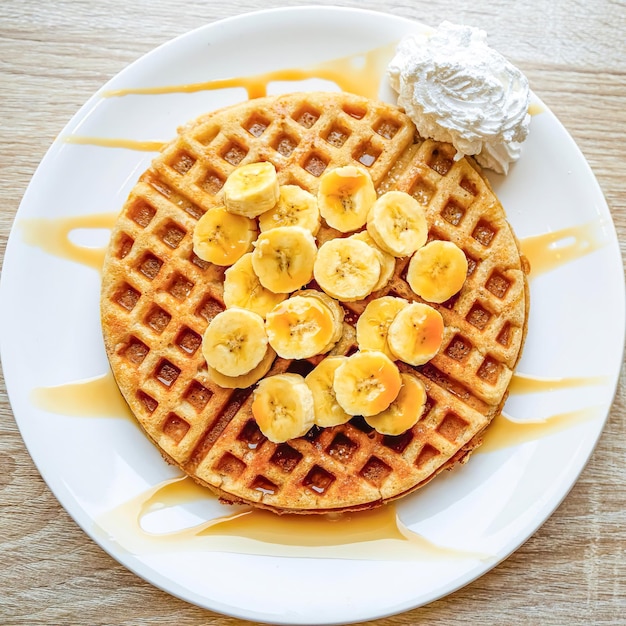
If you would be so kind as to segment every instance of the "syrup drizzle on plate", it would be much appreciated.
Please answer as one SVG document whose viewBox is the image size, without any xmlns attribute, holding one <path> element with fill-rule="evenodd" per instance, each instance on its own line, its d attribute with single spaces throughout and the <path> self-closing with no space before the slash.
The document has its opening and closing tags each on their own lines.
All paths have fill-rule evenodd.
<svg viewBox="0 0 626 626">
<path fill-rule="evenodd" d="M 196 504 L 209 504 L 214 498 L 210 491 L 186 477 L 167 480 L 143 492 L 102 515 L 95 522 L 95 532 L 113 539 L 128 552 L 139 554 L 169 551 L 197 550 L 232 552 L 278 556 L 383 560 L 486 559 L 489 555 L 436 545 L 405 527 L 399 519 L 394 504 L 389 504 L 369 511 L 306 516 L 278 515 L 258 509 L 236 506 L 232 512 L 171 531 L 172 522 L 167 523 L 168 530 L 163 532 L 148 530 L 151 515 L 162 514 L 172 508 Z"/>
<path fill-rule="evenodd" d="M 111 370 L 104 375 L 85 380 L 49 387 L 39 387 L 32 390 L 31 395 L 31 400 L 35 406 L 48 412 L 73 417 L 99 417 L 128 419 L 134 421 L 133 416 L 116 383 L 113 375 Z"/>
<path fill-rule="evenodd" d="M 593 252 L 606 245 L 608 240 L 603 231 L 603 223 L 599 220 L 590 222 L 524 238 L 520 242 L 522 252 L 530 262 L 531 270 L 530 278 L 535 278 L 539 275 L 550 271 Z"/>
<path fill-rule="evenodd" d="M 23 241 L 27 244 L 38 247 L 49 254 L 81 264 L 92 268 L 101 271 L 106 251 L 105 247 L 89 247 L 75 243 L 70 238 L 70 233 L 83 229 L 112 229 L 118 216 L 117 212 L 56 218 L 26 218 L 18 221 L 18 226 L 21 230 Z"/>
<path fill-rule="evenodd" d="M 113 148 L 121 148 L 139 151 L 158 152 L 165 144 L 164 142 L 154 141 L 141 141 L 128 139 L 96 137 L 73 135 L 69 135 L 63 138 L 65 143 L 84 145 L 92 145 L 100 147 Z"/>
<path fill-rule="evenodd" d="M 364 52 L 334 59 L 304 68 L 283 69 L 249 76 L 219 79 L 189 84 L 120 89 L 102 92 L 102 96 L 106 98 L 133 95 L 158 95 L 176 93 L 190 93 L 240 87 L 245 89 L 250 99 L 266 96 L 269 83 L 280 81 L 301 81 L 309 79 L 321 79 L 334 83 L 342 90 L 374 99 L 378 97 L 380 79 L 385 73 L 385 69 L 394 54 L 397 42 L 392 43 Z"/>
</svg>

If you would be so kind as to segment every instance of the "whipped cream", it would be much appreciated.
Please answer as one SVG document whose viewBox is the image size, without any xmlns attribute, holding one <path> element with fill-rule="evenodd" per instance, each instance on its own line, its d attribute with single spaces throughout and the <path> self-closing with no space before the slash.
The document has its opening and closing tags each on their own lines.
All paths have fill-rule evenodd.
<svg viewBox="0 0 626 626">
<path fill-rule="evenodd" d="M 521 144 L 528 135 L 530 120 L 528 110 L 530 95 L 528 82 L 523 73 L 486 44 L 486 32 L 472 27 L 443 22 L 437 30 L 427 30 L 407 36 L 401 40 L 387 70 L 391 86 L 398 94 L 398 105 L 403 107 L 416 126 L 421 136 L 453 144 L 460 158 L 465 155 L 473 155 L 482 166 L 506 174 L 510 163 L 518 159 L 521 152 Z"/>
</svg>

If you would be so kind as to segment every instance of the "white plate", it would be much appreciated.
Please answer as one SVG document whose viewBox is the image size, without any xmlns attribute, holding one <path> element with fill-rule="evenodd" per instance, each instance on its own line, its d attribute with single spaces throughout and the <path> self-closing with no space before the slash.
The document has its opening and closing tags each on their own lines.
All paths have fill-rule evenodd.
<svg viewBox="0 0 626 626">
<path fill-rule="evenodd" d="M 396 506 L 403 524 L 435 544 L 454 549 L 448 556 L 397 548 L 409 544 L 398 540 L 346 550 L 346 546 L 287 549 L 284 557 L 271 544 L 249 543 L 249 551 L 218 540 L 153 549 L 160 539 L 133 544 L 134 519 L 127 519 L 126 539 L 112 526 L 103 534 L 96 529 L 105 513 L 177 474 L 164 464 L 157 452 L 130 421 L 94 417 L 86 419 L 48 412 L 32 404 L 33 388 L 67 384 L 108 372 L 99 326 L 99 275 L 92 269 L 48 253 L 25 242 L 23 225 L 29 218 L 79 216 L 117 211 L 152 155 L 148 152 L 65 143 L 64 138 L 73 135 L 165 141 L 173 136 L 176 126 L 201 113 L 246 97 L 243 89 L 103 98 L 104 90 L 190 83 L 310 65 L 392 43 L 419 25 L 390 15 L 340 8 L 306 8 L 265 11 L 209 25 L 166 44 L 131 65 L 84 105 L 53 144 L 36 173 L 23 200 L 7 248 L 1 287 L 2 360 L 11 402 L 23 438 L 39 470 L 62 505 L 94 540 L 125 566 L 157 586 L 192 603 L 241 618 L 285 624 L 326 624 L 365 620 L 404 611 L 442 597 L 486 572 L 520 546 L 549 516 L 572 487 L 597 442 L 611 404 L 621 364 L 624 335 L 624 289 L 621 259 L 610 214 L 593 174 L 567 132 L 547 109 L 534 117 L 522 157 L 507 178 L 491 177 L 520 239 L 573 226 L 593 243 L 588 253 L 537 277 L 531 284 L 532 301 L 528 339 L 519 370 L 524 374 L 551 378 L 576 377 L 584 381 L 559 391 L 511 396 L 505 410 L 519 419 L 541 418 L 587 408 L 586 419 L 566 423 L 550 434 L 490 453 L 476 454 L 466 466 L 440 478 Z M 220 514 L 221 505 L 208 501 L 166 509 L 158 533 Z M 327 82 L 273 84 L 273 92 L 330 87 Z M 83 230 L 71 236 L 86 245 L 102 245 L 107 233 L 95 230 L 92 241 Z M 381 88 L 381 97 L 390 97 L 389 89 Z M 468 553 L 487 555 L 482 560 Z"/>
</svg>

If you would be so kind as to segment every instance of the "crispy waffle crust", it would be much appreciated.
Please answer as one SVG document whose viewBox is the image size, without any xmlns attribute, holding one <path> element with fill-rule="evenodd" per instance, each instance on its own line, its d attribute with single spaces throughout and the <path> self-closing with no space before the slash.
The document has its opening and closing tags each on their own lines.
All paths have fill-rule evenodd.
<svg viewBox="0 0 626 626">
<path fill-rule="evenodd" d="M 525 338 L 528 309 L 527 267 L 499 201 L 475 164 L 466 158 L 455 162 L 451 145 L 421 140 L 409 118 L 397 107 L 343 93 L 298 93 L 249 101 L 205 115 L 181 128 L 177 137 L 162 150 L 131 192 L 115 225 L 104 266 L 101 309 L 105 346 L 115 378 L 135 417 L 166 459 L 229 502 L 245 502 L 279 512 L 316 513 L 370 508 L 412 492 L 442 470 L 464 460 L 479 443 L 482 432 L 501 410 Z M 343 425 L 324 429 L 315 427 L 305 436 L 279 445 L 263 437 L 251 414 L 252 390 L 224 390 L 210 381 L 200 347 L 202 335 L 213 316 L 223 309 L 223 269 L 203 261 L 192 252 L 192 232 L 199 217 L 219 200 L 221 186 L 237 165 L 260 160 L 274 162 L 281 184 L 296 184 L 315 193 L 323 170 L 355 162 L 367 167 L 379 193 L 395 188 L 413 195 L 426 209 L 431 238 L 451 240 L 464 250 L 469 262 L 469 275 L 460 293 L 438 307 L 446 323 L 441 352 L 426 365 L 414 368 L 399 363 L 401 370 L 412 371 L 427 387 L 427 404 L 423 416 L 411 430 L 397 437 L 379 435 L 358 417 Z M 354 326 L 367 301 L 345 304 L 344 336 L 332 353 L 349 354 L 356 350 Z M 389 294 L 419 301 L 404 279 L 408 260 L 399 259 L 391 283 L 368 298 Z M 268 375 L 288 370 L 306 374 L 316 362 L 291 362 L 277 358 Z M 323 223 L 317 238 L 320 243 L 339 234 Z"/>
</svg>

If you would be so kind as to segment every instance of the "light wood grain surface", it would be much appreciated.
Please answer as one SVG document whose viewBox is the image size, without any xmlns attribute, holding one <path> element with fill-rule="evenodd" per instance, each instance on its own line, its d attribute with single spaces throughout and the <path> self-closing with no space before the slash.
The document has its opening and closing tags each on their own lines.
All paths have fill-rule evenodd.
<svg viewBox="0 0 626 626">
<path fill-rule="evenodd" d="M 82 104 L 107 80 L 153 47 L 205 23 L 257 9 L 310 3 L 243 0 L 220 3 L 197 0 L 71 1 L 3 0 L 0 9 L 0 197 L 0 256 L 4 251 L 12 222 L 30 178 L 51 142 Z M 527 543 L 498 567 L 458 592 L 422 608 L 370 623 L 382 626 L 417 624 L 625 624 L 626 618 L 626 400 L 623 374 L 608 423 L 587 468 L 557 511 Z M 626 140 L 626 4 L 621 0 L 521 0 L 504 3 L 489 1 L 359 0 L 340 4 L 383 11 L 436 25 L 444 19 L 487 29 L 490 43 L 527 73 L 532 87 L 562 121 L 587 158 L 605 194 L 619 234 L 624 258 L 626 239 Z M 147 584 L 108 556 L 79 529 L 49 491 L 24 447 L 2 383 L 0 390 L 0 615 L 1 624 L 165 624 L 226 626 L 245 623 L 192 606 Z"/>
</svg>

